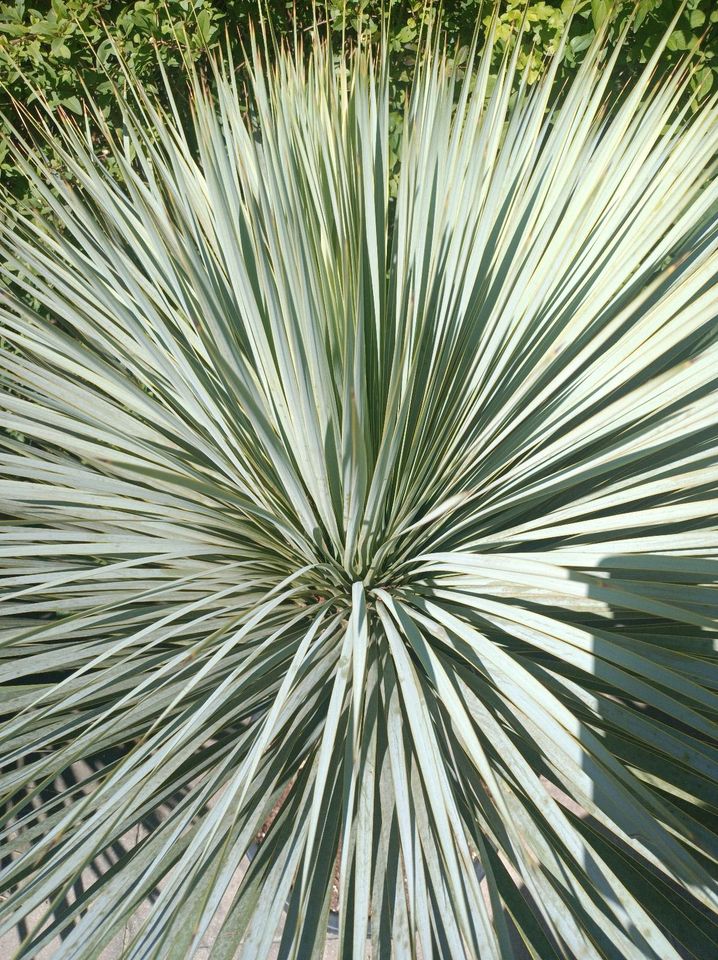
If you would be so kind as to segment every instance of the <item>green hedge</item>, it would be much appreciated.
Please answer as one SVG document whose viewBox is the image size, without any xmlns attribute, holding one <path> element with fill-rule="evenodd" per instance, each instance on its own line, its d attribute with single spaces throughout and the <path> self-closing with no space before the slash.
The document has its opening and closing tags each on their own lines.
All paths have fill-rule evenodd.
<svg viewBox="0 0 718 960">
<path fill-rule="evenodd" d="M 111 36 L 126 62 L 150 88 L 160 86 L 158 58 L 170 74 L 180 69 L 183 50 L 197 60 L 227 35 L 238 50 L 250 21 L 258 18 L 258 0 L 136 0 L 132 2 L 77 0 L 52 0 L 46 3 L 17 1 L 0 5 L 0 113 L 15 125 L 20 121 L 14 101 L 31 105 L 37 91 L 52 105 L 80 114 L 83 91 L 87 89 L 114 125 L 118 120 L 111 81 L 118 76 Z M 416 42 L 422 24 L 439 19 L 459 57 L 463 56 L 480 16 L 487 22 L 491 3 L 479 0 L 447 0 L 442 4 L 425 0 L 393 2 L 388 34 L 395 55 L 397 111 L 402 97 L 402 78 L 407 76 L 414 61 Z M 702 97 L 712 89 L 718 72 L 718 15 L 714 0 L 689 0 L 669 43 L 667 62 L 674 62 L 702 36 L 703 63 L 692 81 Z M 615 4 L 614 30 L 618 30 L 632 11 L 636 13 L 630 36 L 622 51 L 621 79 L 627 79 L 641 67 L 678 8 L 678 0 L 624 0 Z M 535 78 L 542 58 L 553 50 L 566 25 L 575 0 L 529 0 L 527 17 L 530 28 L 525 39 L 522 61 L 529 64 Z M 341 42 L 342 33 L 355 34 L 360 25 L 365 33 L 379 33 L 382 13 L 380 3 L 337 0 L 319 8 L 319 21 Z M 600 21 L 611 15 L 612 0 L 585 0 L 572 22 L 563 71 L 574 69 Z M 265 0 L 262 6 L 276 36 L 292 36 L 294 2 Z M 22 196 L 27 188 L 0 137 L 0 177 L 16 196 Z M 507 42 L 513 25 L 521 18 L 525 0 L 505 0 L 501 4 L 500 42 Z M 313 4 L 296 0 L 300 30 L 309 28 L 313 21 Z"/>
</svg>

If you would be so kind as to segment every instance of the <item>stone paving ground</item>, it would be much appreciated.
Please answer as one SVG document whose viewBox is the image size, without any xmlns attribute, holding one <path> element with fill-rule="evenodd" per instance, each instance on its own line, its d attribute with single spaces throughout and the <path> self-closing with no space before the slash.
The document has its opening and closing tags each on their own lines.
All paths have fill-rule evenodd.
<svg viewBox="0 0 718 960">
<path fill-rule="evenodd" d="M 193 960 L 210 960 L 211 945 L 219 929 L 248 864 L 246 860 L 241 866 L 227 892 L 199 950 L 194 955 Z M 151 907 L 147 903 L 132 917 L 123 930 L 95 960 L 124 960 L 126 946 L 147 915 Z M 12 960 L 19 945 L 17 932 L 0 937 L 0 960 Z M 336 937 L 330 933 L 323 956 L 323 960 L 339 960 L 340 955 Z M 59 939 L 41 950 L 32 960 L 55 960 Z M 279 936 L 277 935 L 268 956 L 255 960 L 274 960 L 278 956 Z M 87 871 L 83 876 L 83 882 L 89 886 L 93 879 L 93 872 Z M 39 920 L 44 912 L 39 909 L 30 915 L 30 922 Z M 164 960 L 189 960 L 189 958 L 169 954 Z M 138 836 L 123 837 L 123 844 L 137 842 Z M 368 946 L 364 960 L 370 960 L 370 951 Z M 484 895 L 488 906 L 488 891 L 484 889 Z M 481 886 L 485 888 L 485 879 Z M 245 956 L 242 960 L 251 960 Z M 238 948 L 237 957 L 241 954 Z"/>
<path fill-rule="evenodd" d="M 199 950 L 194 955 L 193 960 L 210 960 L 210 948 L 249 862 L 245 861 L 241 866 L 227 892 Z M 123 930 L 95 960 L 125 960 L 125 947 L 137 930 L 151 908 L 149 904 L 144 906 L 132 917 Z M 16 931 L 0 938 L 0 960 L 12 960 L 19 945 L 19 938 Z M 32 960 L 55 960 L 59 938 L 41 950 Z M 338 944 L 335 936 L 330 935 L 325 950 L 323 960 L 339 960 Z M 278 935 L 266 960 L 275 960 L 278 954 L 279 940 Z M 42 908 L 30 915 L 30 922 L 39 920 L 43 913 Z M 93 881 L 93 873 L 87 870 L 82 879 L 88 885 Z M 124 844 L 136 842 L 138 836 L 122 838 Z M 165 960 L 189 960 L 186 958 L 169 954 Z"/>
<path fill-rule="evenodd" d="M 225 895 L 218 911 L 209 928 L 200 948 L 191 960 L 210 960 L 211 947 L 248 865 L 246 859 L 239 869 Z M 123 930 L 95 960 L 125 960 L 126 947 L 151 909 L 151 905 L 147 903 L 141 907 L 129 921 Z M 0 937 L 0 960 L 12 960 L 20 943 L 17 931 Z M 330 933 L 322 960 L 339 960 L 338 943 L 335 936 Z M 56 960 L 59 939 L 41 950 L 32 960 Z M 139 827 L 121 838 L 120 843 L 125 849 L 131 848 L 141 837 L 143 828 Z M 274 960 L 278 954 L 279 940 L 278 934 L 269 955 L 261 958 L 243 958 L 243 960 Z M 85 887 L 89 887 L 98 874 L 88 869 L 82 876 L 82 882 Z M 82 780 L 88 771 L 81 763 L 72 767 L 76 780 Z M 45 911 L 39 907 L 29 918 L 30 924 L 40 921 Z M 482 880 L 483 895 L 490 909 L 486 880 Z M 164 960 L 190 960 L 186 957 L 169 954 Z M 367 946 L 366 959 L 370 958 L 370 951 Z M 99 869 L 107 869 L 109 862 Z"/>
<path fill-rule="evenodd" d="M 202 943 L 192 960 L 209 960 L 211 945 L 220 927 L 248 865 L 249 860 L 245 860 L 238 870 Z M 152 907 L 147 903 L 130 919 L 123 930 L 95 960 L 124 960 L 127 945 Z M 19 946 L 20 940 L 17 930 L 0 937 L 0 960 L 12 960 Z M 91 771 L 83 762 L 72 765 L 69 780 L 56 782 L 56 789 L 66 788 L 71 781 L 76 783 L 82 781 Z M 59 938 L 42 949 L 32 960 L 55 960 L 59 943 Z M 330 933 L 323 960 L 338 960 L 339 956 L 337 938 Z M 128 849 L 138 842 L 142 835 L 143 828 L 139 827 L 120 839 L 121 846 Z M 90 869 L 83 873 L 81 880 L 84 886 L 88 888 L 98 875 Z M 46 908 L 37 908 L 29 917 L 29 924 L 40 922 Z M 277 955 L 279 944 L 278 934 L 266 960 L 273 960 Z M 189 958 L 170 955 L 162 960 L 189 960 Z M 107 869 L 110 861 L 97 865 L 98 869 Z"/>
<path fill-rule="evenodd" d="M 124 960 L 126 945 L 145 917 L 150 907 L 142 908 L 128 923 L 124 929 L 99 956 L 96 960 Z M 219 926 L 246 869 L 246 862 L 238 872 L 226 895 L 218 913 L 214 919 L 200 949 L 194 955 L 193 960 L 210 960 L 210 948 Z M 17 933 L 12 933 L 0 938 L 0 960 L 12 960 L 19 944 Z M 338 942 L 330 933 L 323 960 L 339 960 Z M 45 947 L 33 960 L 54 960 L 59 940 Z M 277 937 L 266 960 L 275 960 L 278 953 L 279 945 Z M 165 960 L 188 960 L 184 957 L 169 955 Z M 42 913 L 38 910 L 32 919 L 38 920 Z M 89 884 L 92 875 L 88 874 L 86 878 Z"/>
</svg>

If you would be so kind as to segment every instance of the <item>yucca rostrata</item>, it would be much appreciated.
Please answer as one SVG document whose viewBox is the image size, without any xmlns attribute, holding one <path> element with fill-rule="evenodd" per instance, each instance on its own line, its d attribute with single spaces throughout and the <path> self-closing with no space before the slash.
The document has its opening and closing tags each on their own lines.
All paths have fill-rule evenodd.
<svg viewBox="0 0 718 960">
<path fill-rule="evenodd" d="M 240 75 L 218 66 L 214 95 L 195 80 L 191 139 L 179 118 L 131 89 L 123 141 L 103 144 L 121 175 L 113 180 L 88 133 L 66 124 L 45 130 L 68 178 L 55 178 L 31 157 L 23 162 L 52 211 L 46 221 L 7 211 L 1 239 L 8 285 L 2 301 L 3 681 L 3 924 L 22 930 L 21 957 L 32 957 L 61 934 L 54 960 L 94 960 L 144 903 L 140 918 L 124 934 L 124 958 L 184 960 L 210 942 L 212 958 L 266 958 L 279 930 L 281 958 L 320 957 L 331 907 L 337 908 L 341 957 L 652 959 L 716 955 L 716 635 L 718 291 L 718 100 L 690 105 L 690 68 L 662 77 L 659 50 L 635 88 L 616 94 L 611 81 L 614 56 L 599 36 L 570 88 L 554 96 L 555 60 L 532 88 L 507 59 L 493 82 L 485 54 L 459 86 L 438 52 L 418 67 L 399 149 L 396 197 L 390 197 L 387 62 L 361 54 L 335 61 L 320 43 L 308 58 L 279 52 L 270 70 L 258 58 Z M 257 851 L 238 889 L 235 878 L 250 847 Z"/>
</svg>

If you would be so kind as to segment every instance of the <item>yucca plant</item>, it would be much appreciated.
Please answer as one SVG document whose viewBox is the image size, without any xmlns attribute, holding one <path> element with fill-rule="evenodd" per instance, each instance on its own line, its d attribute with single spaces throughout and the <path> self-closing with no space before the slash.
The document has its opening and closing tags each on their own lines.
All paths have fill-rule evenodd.
<svg viewBox="0 0 718 960">
<path fill-rule="evenodd" d="M 661 959 L 715 956 L 718 906 L 716 632 L 718 292 L 718 98 L 694 110 L 688 94 L 692 64 L 663 76 L 659 48 L 635 88 L 616 94 L 610 79 L 618 54 L 599 33 L 570 89 L 552 89 L 561 51 L 531 88 L 508 54 L 495 78 L 489 74 L 491 40 L 459 83 L 438 45 L 419 64 L 403 126 L 394 196 L 388 129 L 390 65 L 385 55 L 277 52 L 271 68 L 258 52 L 241 71 L 217 65 L 213 94 L 194 78 L 192 130 L 130 83 L 122 142 L 58 120 L 43 129 L 68 177 L 48 175 L 31 150 L 17 159 L 52 211 L 46 220 L 4 209 L 2 315 L 3 713 L 2 931 L 21 930 L 17 957 L 93 960 L 117 937 L 128 960 L 184 960 L 209 944 L 211 958 L 321 957 L 332 910 L 342 957 Z"/>
</svg>

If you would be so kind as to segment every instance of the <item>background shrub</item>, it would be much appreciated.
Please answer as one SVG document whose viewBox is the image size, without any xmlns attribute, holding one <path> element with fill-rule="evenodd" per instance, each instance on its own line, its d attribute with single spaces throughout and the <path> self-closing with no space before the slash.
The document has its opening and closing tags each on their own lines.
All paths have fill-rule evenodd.
<svg viewBox="0 0 718 960">
<path fill-rule="evenodd" d="M 17 1 L 0 6 L 0 112 L 15 124 L 22 123 L 13 100 L 30 105 L 37 94 L 28 94 L 28 85 L 52 105 L 80 115 L 83 91 L 87 91 L 105 113 L 111 128 L 121 124 L 110 77 L 117 79 L 113 42 L 132 72 L 150 92 L 161 90 L 160 63 L 173 79 L 184 55 L 195 61 L 222 43 L 226 30 L 236 57 L 241 58 L 241 40 L 246 40 L 248 22 L 258 19 L 258 0 L 137 0 L 131 2 L 80 0 L 51 0 L 47 2 Z M 392 134 L 395 146 L 407 82 L 412 75 L 421 27 L 439 21 L 461 62 L 480 15 L 488 24 L 487 5 L 479 0 L 397 0 L 387 18 L 390 47 L 394 55 Z M 574 17 L 559 82 L 572 74 L 601 23 L 614 12 L 616 34 L 633 13 L 630 41 L 624 45 L 614 83 L 619 86 L 635 77 L 676 13 L 677 0 L 617 0 L 585 0 Z M 703 66 L 697 71 L 691 85 L 704 96 L 713 88 L 718 70 L 718 10 L 712 0 L 689 0 L 668 44 L 665 66 L 673 64 L 702 37 Z M 545 56 L 553 52 L 568 23 L 574 0 L 528 0 L 527 29 L 519 67 L 531 62 L 533 81 Z M 357 0 L 334 0 L 318 11 L 337 46 L 343 36 L 378 35 L 381 25 L 380 4 Z M 308 1 L 267 0 L 262 7 L 272 32 L 280 39 L 293 35 L 295 8 L 300 31 L 310 28 L 315 15 L 314 5 Z M 522 16 L 526 0 L 503 0 L 496 52 L 497 61 Z M 0 175 L 17 198 L 27 196 L 27 183 L 0 140 Z"/>
</svg>

